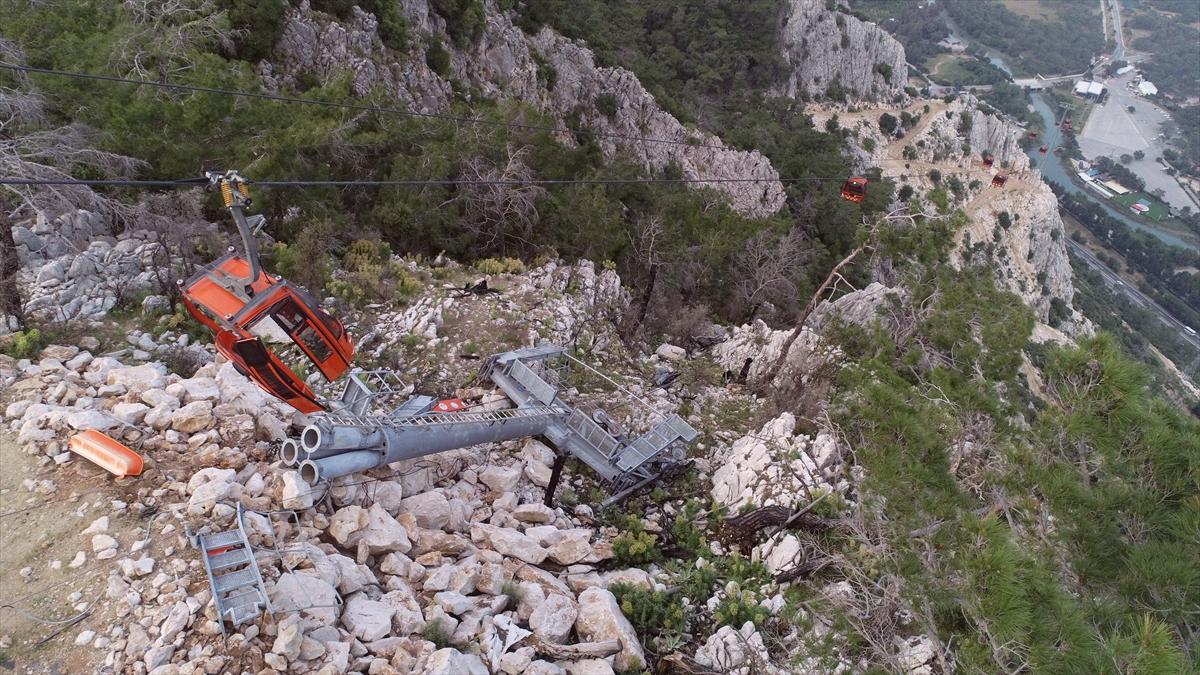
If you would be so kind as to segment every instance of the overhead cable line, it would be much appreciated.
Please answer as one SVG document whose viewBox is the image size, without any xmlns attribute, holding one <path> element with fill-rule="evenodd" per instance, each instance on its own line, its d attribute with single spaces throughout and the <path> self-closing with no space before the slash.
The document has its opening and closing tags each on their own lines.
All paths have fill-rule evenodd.
<svg viewBox="0 0 1200 675">
<path fill-rule="evenodd" d="M 483 185 L 488 186 L 555 185 L 681 184 L 778 183 L 843 181 L 843 178 L 815 177 L 793 178 L 651 178 L 609 179 L 541 179 L 515 180 L 423 179 L 399 180 L 247 180 L 247 184 L 262 187 L 291 188 L 318 187 L 406 187 Z M 99 187 L 195 187 L 206 182 L 200 179 L 169 180 L 73 179 L 37 179 L 10 177 L 0 177 L 0 185 L 19 185 L 40 186 L 73 185 Z"/>
<path fill-rule="evenodd" d="M 203 93 L 361 111 L 393 114 L 418 118 L 435 119 L 493 127 L 575 134 L 586 133 L 598 138 L 637 142 L 740 151 L 736 148 L 720 144 L 706 144 L 691 140 L 683 140 L 637 136 L 610 132 L 601 132 L 569 127 L 511 122 L 499 122 L 473 117 L 436 113 L 420 112 L 399 108 L 340 102 L 336 102 L 222 88 L 160 82 L 92 73 L 84 73 L 36 67 L 0 62 L 0 68 L 15 71 L 89 80 L 112 82 L 180 91 Z"/>
</svg>

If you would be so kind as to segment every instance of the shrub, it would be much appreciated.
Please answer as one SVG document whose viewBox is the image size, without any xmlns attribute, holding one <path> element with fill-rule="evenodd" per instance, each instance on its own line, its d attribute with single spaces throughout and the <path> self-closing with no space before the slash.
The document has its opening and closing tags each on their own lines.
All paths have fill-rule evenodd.
<svg viewBox="0 0 1200 675">
<path fill-rule="evenodd" d="M 33 358 L 45 347 L 45 340 L 41 331 L 36 328 L 15 332 L 2 352 L 16 359 Z"/>
<path fill-rule="evenodd" d="M 646 532 L 640 520 L 631 516 L 626 518 L 622 528 L 623 532 L 613 540 L 613 549 L 615 558 L 622 566 L 638 566 L 661 560 L 661 552 L 657 546 L 657 537 L 650 533 Z"/>
<path fill-rule="evenodd" d="M 708 549 L 703 530 L 694 524 L 694 520 L 700 511 L 699 505 L 690 500 L 673 520 L 670 527 L 671 540 L 674 545 L 693 556 L 699 556 Z"/>
<path fill-rule="evenodd" d="M 433 0 L 432 4 L 434 8 L 446 21 L 446 30 L 456 44 L 463 46 L 477 39 L 482 32 L 485 16 L 482 0 Z"/>
<path fill-rule="evenodd" d="M 687 615 L 680 601 L 668 594 L 653 591 L 627 583 L 614 583 L 609 589 L 614 595 L 623 614 L 632 624 L 644 642 L 647 637 L 667 632 L 683 632 L 687 626 Z"/>
<path fill-rule="evenodd" d="M 288 5 L 286 0 L 224 0 L 221 4 L 226 11 L 230 26 L 240 31 L 235 39 L 237 56 L 247 61 L 258 61 L 268 57 L 283 31 L 285 11 Z"/>
<path fill-rule="evenodd" d="M 766 609 L 758 605 L 756 598 L 752 593 L 740 590 L 736 584 L 720 601 L 713 614 L 714 620 L 718 626 L 727 625 L 739 629 L 745 622 L 750 621 L 761 629 L 771 614 Z"/>
<path fill-rule="evenodd" d="M 1012 219 L 1010 214 L 1006 211 L 1001 211 L 998 216 L 998 223 L 1002 228 L 1007 229 L 1012 226 Z"/>
<path fill-rule="evenodd" d="M 890 135 L 894 133 L 899 123 L 898 118 L 886 112 L 879 117 L 879 127 L 881 131 L 888 135 Z"/>
<path fill-rule="evenodd" d="M 343 265 L 348 271 L 355 272 L 363 271 L 372 267 L 382 265 L 390 261 L 392 254 L 390 245 L 385 242 L 368 240 L 355 240 L 349 247 L 343 258 Z"/>
<path fill-rule="evenodd" d="M 509 608 L 516 608 L 524 597 L 524 592 L 518 583 L 512 580 L 505 580 L 502 585 L 501 592 L 508 600 Z"/>
<path fill-rule="evenodd" d="M 891 82 L 893 72 L 893 68 L 890 64 L 882 63 L 877 63 L 874 68 L 875 71 L 884 77 L 885 81 Z"/>
<path fill-rule="evenodd" d="M 488 275 L 509 274 L 520 274 L 526 271 L 525 264 L 520 260 L 507 257 L 502 259 L 486 258 L 478 261 L 473 265 L 480 273 Z"/>
<path fill-rule="evenodd" d="M 603 93 L 596 97 L 596 109 L 607 118 L 611 120 L 615 117 L 618 107 L 618 103 L 615 95 L 608 93 Z"/>
<path fill-rule="evenodd" d="M 451 57 L 439 40 L 431 40 L 430 44 L 427 46 L 425 56 L 426 63 L 431 70 L 438 75 L 444 78 L 449 76 L 450 72 Z"/>
<path fill-rule="evenodd" d="M 422 634 L 425 639 L 435 644 L 438 649 L 441 649 L 453 646 L 450 635 L 441 620 L 435 620 L 426 624 Z"/>
</svg>

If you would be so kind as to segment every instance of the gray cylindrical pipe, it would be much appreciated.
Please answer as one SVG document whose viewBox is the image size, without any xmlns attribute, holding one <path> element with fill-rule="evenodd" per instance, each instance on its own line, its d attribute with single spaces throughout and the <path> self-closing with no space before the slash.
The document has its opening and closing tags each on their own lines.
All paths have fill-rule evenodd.
<svg viewBox="0 0 1200 675">
<path fill-rule="evenodd" d="M 383 454 L 375 450 L 356 450 L 342 453 L 321 459 L 303 461 L 300 466 L 300 473 L 302 478 L 311 485 L 315 485 L 318 481 L 327 480 L 371 469 L 383 463 Z"/>
<path fill-rule="evenodd" d="M 386 464 L 449 450 L 543 434 L 549 425 L 563 416 L 560 412 L 496 420 L 379 428 L 369 432 L 380 434 L 385 442 L 366 449 L 342 451 L 323 457 L 314 457 L 311 453 L 301 466 L 301 474 L 311 485 L 320 480 L 331 479 Z M 350 427 L 334 427 L 320 431 L 328 437 Z M 447 415 L 447 423 L 453 418 Z"/>
<path fill-rule="evenodd" d="M 311 455 L 321 452 L 317 457 L 330 455 L 329 450 L 336 452 L 377 446 L 384 442 L 383 430 L 375 428 L 365 428 L 350 426 L 336 426 L 318 423 L 306 426 L 301 435 L 301 442 L 304 449 Z"/>
<path fill-rule="evenodd" d="M 294 439 L 286 439 L 282 444 L 280 451 L 280 457 L 287 466 L 294 466 L 299 462 L 301 450 L 299 445 Z"/>
</svg>

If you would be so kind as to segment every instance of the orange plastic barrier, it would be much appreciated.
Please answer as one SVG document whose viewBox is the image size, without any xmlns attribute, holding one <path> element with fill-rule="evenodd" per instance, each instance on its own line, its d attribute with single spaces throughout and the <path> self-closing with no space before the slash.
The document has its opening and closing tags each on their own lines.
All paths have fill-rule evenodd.
<svg viewBox="0 0 1200 675">
<path fill-rule="evenodd" d="M 140 475 L 143 469 L 143 461 L 142 457 L 124 445 L 96 430 L 88 430 L 72 437 L 69 443 L 70 450 L 119 477 Z"/>
</svg>

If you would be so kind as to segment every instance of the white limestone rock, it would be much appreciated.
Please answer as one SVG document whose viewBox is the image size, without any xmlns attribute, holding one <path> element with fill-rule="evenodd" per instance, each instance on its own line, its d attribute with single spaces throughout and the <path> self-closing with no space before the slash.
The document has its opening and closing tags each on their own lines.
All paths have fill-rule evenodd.
<svg viewBox="0 0 1200 675">
<path fill-rule="evenodd" d="M 631 670 L 643 668 L 646 664 L 644 652 L 637 635 L 629 621 L 622 613 L 613 594 L 606 589 L 598 588 L 589 588 L 580 593 L 578 599 L 579 605 L 575 628 L 581 640 L 591 641 L 620 640 L 623 648 L 615 657 L 615 668 L 622 670 Z"/>
</svg>

